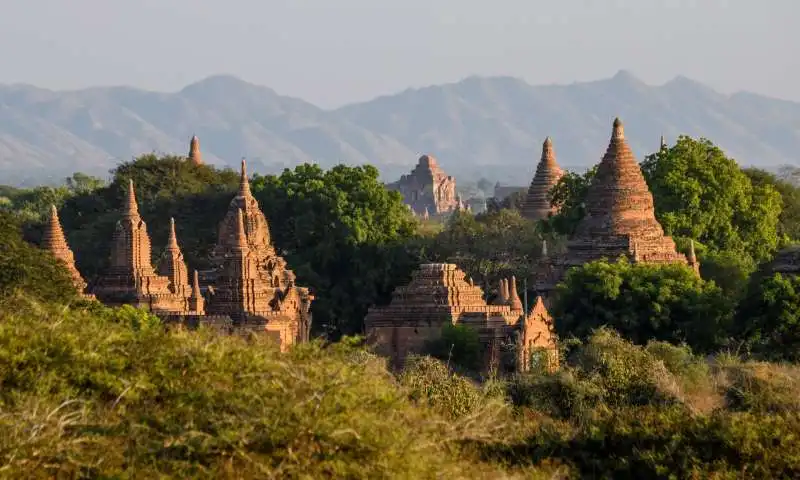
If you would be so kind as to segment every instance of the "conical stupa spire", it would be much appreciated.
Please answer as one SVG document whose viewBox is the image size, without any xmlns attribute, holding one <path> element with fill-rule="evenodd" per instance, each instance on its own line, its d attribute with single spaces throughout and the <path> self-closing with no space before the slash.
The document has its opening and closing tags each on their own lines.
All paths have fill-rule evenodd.
<svg viewBox="0 0 800 480">
<path fill-rule="evenodd" d="M 69 272 L 78 291 L 81 294 L 87 285 L 76 268 L 73 253 L 67 243 L 58 215 L 57 209 L 55 205 L 51 205 L 49 218 L 42 237 L 41 247 L 49 252 L 53 257 L 62 262 Z"/>
<path fill-rule="evenodd" d="M 252 196 L 250 188 L 246 165 L 246 160 L 243 158 L 241 161 L 241 175 L 239 188 L 238 195 L 240 197 L 248 197 Z"/>
<path fill-rule="evenodd" d="M 550 203 L 549 193 L 558 182 L 563 175 L 563 171 L 557 163 L 552 140 L 548 135 L 543 143 L 541 157 L 524 201 L 521 212 L 524 217 L 535 221 L 547 218 L 547 216 L 556 212 Z"/>
<path fill-rule="evenodd" d="M 518 294 L 516 280 L 515 276 L 512 275 L 510 285 L 510 294 L 509 299 L 512 310 L 522 310 L 523 306 Z"/>
<path fill-rule="evenodd" d="M 667 148 L 667 146 L 664 135 L 661 135 L 660 140 L 660 148 L 662 149 Z"/>
<path fill-rule="evenodd" d="M 197 136 L 193 135 L 190 141 L 190 145 L 188 157 L 189 160 L 196 165 L 202 164 L 202 157 L 199 144 L 199 140 Z"/>
<path fill-rule="evenodd" d="M 128 189 L 123 212 L 123 216 L 128 217 L 138 217 L 139 215 L 138 207 L 135 192 L 134 184 L 133 179 L 129 179 Z"/>
<path fill-rule="evenodd" d="M 167 245 L 167 250 L 179 250 L 179 249 L 175 227 L 175 220 L 171 216 L 170 221 L 170 230 Z"/>
<path fill-rule="evenodd" d="M 247 240 L 247 236 L 244 223 L 244 218 L 243 211 L 239 208 L 237 215 L 237 225 L 235 233 L 235 247 L 239 249 L 246 249 L 248 245 Z"/>
</svg>

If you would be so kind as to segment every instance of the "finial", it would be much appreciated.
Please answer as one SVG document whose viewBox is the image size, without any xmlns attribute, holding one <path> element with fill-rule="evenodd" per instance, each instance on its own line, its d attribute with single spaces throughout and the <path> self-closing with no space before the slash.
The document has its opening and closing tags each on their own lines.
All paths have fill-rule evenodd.
<svg viewBox="0 0 800 480">
<path fill-rule="evenodd" d="M 135 193 L 134 183 L 133 179 L 129 179 L 128 190 L 126 201 L 125 210 L 124 214 L 127 216 L 137 216 L 139 215 L 137 203 Z"/>
<path fill-rule="evenodd" d="M 616 117 L 613 123 L 613 130 L 612 137 L 615 138 L 620 138 L 618 139 L 624 138 L 624 130 L 622 122 L 619 117 Z"/>
<path fill-rule="evenodd" d="M 667 147 L 667 146 L 664 135 L 661 135 L 660 140 L 660 148 L 663 149 Z"/>
<path fill-rule="evenodd" d="M 249 184 L 249 180 L 247 174 L 246 162 L 245 158 L 242 158 L 241 163 L 241 172 L 240 185 L 238 195 L 240 197 L 247 197 L 251 196 L 251 192 Z"/>
<path fill-rule="evenodd" d="M 546 136 L 546 137 L 543 144 L 544 147 L 548 147 L 552 146 L 552 141 L 550 136 Z"/>
<path fill-rule="evenodd" d="M 173 250 L 178 250 L 179 248 L 178 246 L 175 225 L 175 221 L 172 216 L 170 219 L 170 229 L 168 241 L 168 249 Z"/>
<path fill-rule="evenodd" d="M 51 204 L 50 209 L 50 216 L 51 220 L 58 220 L 58 212 L 57 207 L 53 204 Z"/>
</svg>

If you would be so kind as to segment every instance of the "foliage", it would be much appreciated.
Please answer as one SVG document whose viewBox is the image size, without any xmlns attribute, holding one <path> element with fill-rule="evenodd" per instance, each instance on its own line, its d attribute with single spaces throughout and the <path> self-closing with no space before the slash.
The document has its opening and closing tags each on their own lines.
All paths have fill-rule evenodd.
<svg viewBox="0 0 800 480">
<path fill-rule="evenodd" d="M 770 186 L 779 192 L 782 200 L 782 208 L 778 225 L 778 235 L 785 242 L 800 241 L 800 182 L 792 183 L 792 178 L 800 179 L 800 174 L 789 171 L 783 179 L 773 174 L 763 170 L 755 168 L 744 169 L 745 174 L 749 177 L 753 185 L 764 186 Z M 799 168 L 796 172 L 800 172 Z"/>
<path fill-rule="evenodd" d="M 731 318 L 733 307 L 731 300 L 714 283 L 699 279 L 691 269 L 683 265 L 630 264 L 625 258 L 611 264 L 602 261 L 592 262 L 570 270 L 563 283 L 559 284 L 553 313 L 556 331 L 562 336 L 572 335 L 584 339 L 596 328 L 606 325 L 617 330 L 627 339 L 642 345 L 650 340 L 661 340 L 676 343 L 685 342 L 699 351 L 709 351 L 723 343 L 727 325 Z"/>
<path fill-rule="evenodd" d="M 585 216 L 586 210 L 584 201 L 588 192 L 589 187 L 596 174 L 597 165 L 582 174 L 566 171 L 549 193 L 551 204 L 559 209 L 557 214 L 549 218 L 546 223 L 547 229 L 562 235 L 570 235 L 574 233 L 580 220 Z"/>
<path fill-rule="evenodd" d="M 744 342 L 747 348 L 762 357 L 772 360 L 786 360 L 796 362 L 800 360 L 800 275 L 784 275 L 777 273 L 770 275 L 755 276 L 745 297 L 739 306 L 733 331 L 734 337 Z"/>
<path fill-rule="evenodd" d="M 429 354 L 434 357 L 446 362 L 448 366 L 452 365 L 466 371 L 477 372 L 482 364 L 482 352 L 478 332 L 473 328 L 461 324 L 455 325 L 447 323 L 441 331 L 441 336 L 429 342 L 426 349 Z"/>
<path fill-rule="evenodd" d="M 781 213 L 781 195 L 769 184 L 753 184 L 734 160 L 726 156 L 722 150 L 706 139 L 695 140 L 686 136 L 681 136 L 675 145 L 648 156 L 642 164 L 642 170 L 655 199 L 656 215 L 668 235 L 692 238 L 701 242 L 713 251 L 733 251 L 747 254 L 757 261 L 764 261 L 778 248 L 778 219 Z"/>
<path fill-rule="evenodd" d="M 0 212 L 0 301 L 19 291 L 27 293 L 31 297 L 44 301 L 51 302 L 68 303 L 76 300 L 76 291 L 72 283 L 71 277 L 66 268 L 48 253 L 24 241 L 21 235 L 21 228 L 19 219 L 9 212 Z"/>
<path fill-rule="evenodd" d="M 162 328 L 131 328 L 130 310 L 66 310 L 37 304 L 0 312 L 0 462 L 4 475 L 14 478 L 33 477 L 258 478 L 466 478 L 503 476 L 497 468 L 458 456 L 456 445 L 465 439 L 484 438 L 473 416 L 461 423 L 447 421 L 424 406 L 415 406 L 378 359 L 346 344 L 323 346 L 318 343 L 302 346 L 282 355 L 265 337 L 242 338 L 221 336 L 210 332 L 168 331 Z"/>
<path fill-rule="evenodd" d="M 340 165 L 324 172 L 318 165 L 305 164 L 276 176 L 255 176 L 251 187 L 272 226 L 271 232 L 275 243 L 285 254 L 300 283 L 311 287 L 317 297 L 313 306 L 316 327 L 324 326 L 335 335 L 361 332 L 363 319 L 369 306 L 386 300 L 397 283 L 407 279 L 417 262 L 413 244 L 409 244 L 415 233 L 416 225 L 399 193 L 387 190 L 378 179 L 378 170 L 370 166 L 351 167 Z"/>
<path fill-rule="evenodd" d="M 527 193 L 526 191 L 516 191 L 501 199 L 491 196 L 487 201 L 487 212 L 497 212 L 504 209 L 520 211 L 526 197 Z"/>
<path fill-rule="evenodd" d="M 558 244 L 551 235 L 542 235 L 535 224 L 520 216 L 519 211 L 504 209 L 475 216 L 463 212 L 452 215 L 444 231 L 429 242 L 423 253 L 423 260 L 431 261 L 455 263 L 470 277 L 487 292 L 496 292 L 499 280 L 514 275 L 517 279 L 520 292 L 526 279 L 530 280 L 528 285 L 533 286 L 531 275 L 540 256 L 543 237 L 548 240 L 551 249 Z"/>
</svg>

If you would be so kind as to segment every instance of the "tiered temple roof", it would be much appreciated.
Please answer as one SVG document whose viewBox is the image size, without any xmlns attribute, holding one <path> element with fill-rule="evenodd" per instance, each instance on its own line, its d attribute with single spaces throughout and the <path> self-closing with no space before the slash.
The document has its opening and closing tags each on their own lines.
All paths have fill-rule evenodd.
<svg viewBox="0 0 800 480">
<path fill-rule="evenodd" d="M 448 324 L 461 324 L 476 330 L 483 346 L 484 366 L 488 368 L 497 366 L 502 342 L 513 342 L 514 332 L 519 328 L 524 312 L 515 287 L 515 280 L 502 283 L 512 288 L 505 303 L 489 305 L 485 302 L 482 289 L 465 280 L 465 274 L 455 264 L 423 264 L 413 273 L 410 283 L 396 288 L 389 306 L 370 308 L 365 321 L 368 340 L 375 346 L 378 352 L 392 358 L 396 366 L 400 366 L 409 353 L 423 351 L 427 342 L 440 336 L 442 328 Z"/>
<path fill-rule="evenodd" d="M 552 207 L 549 198 L 549 192 L 558 182 L 564 173 L 557 163 L 553 146 L 551 139 L 547 137 L 543 144 L 541 158 L 537 166 L 536 171 L 523 203 L 521 212 L 523 216 L 535 221 L 545 219 L 550 215 L 556 213 L 556 209 Z"/>
<path fill-rule="evenodd" d="M 287 268 L 285 260 L 277 254 L 270 241 L 270 234 L 267 220 L 251 192 L 246 171 L 246 164 L 243 159 L 239 190 L 230 204 L 228 211 L 219 228 L 218 242 L 212 253 L 213 273 L 213 292 L 206 306 L 209 314 L 228 315 L 238 324 L 252 323 L 276 336 L 283 347 L 308 338 L 311 321 L 310 304 L 313 299 L 307 288 L 295 286 L 295 274 Z"/>
<path fill-rule="evenodd" d="M 665 236 L 661 226 L 655 217 L 653 197 L 645 181 L 640 168 L 625 138 L 622 122 L 617 118 L 614 123 L 610 142 L 587 194 L 586 204 L 587 214 L 579 224 L 574 235 L 569 241 L 565 263 L 568 267 L 603 258 L 614 260 L 622 255 L 629 257 L 632 261 L 650 263 L 688 263 L 685 256 L 678 253 L 671 237 Z"/>
<path fill-rule="evenodd" d="M 58 215 L 57 208 L 51 204 L 50 215 L 42 237 L 41 247 L 49 252 L 67 268 L 79 293 L 83 294 L 87 284 L 82 277 L 76 267 L 73 253 L 67 243 Z"/>
<path fill-rule="evenodd" d="M 405 203 L 411 206 L 414 212 L 422 216 L 426 210 L 431 215 L 440 214 L 453 211 L 463 206 L 457 197 L 455 179 L 443 171 L 434 157 L 430 155 L 422 155 L 414 169 L 408 174 L 403 176 L 396 182 L 387 185 L 388 188 L 399 191 L 403 195 Z"/>
</svg>

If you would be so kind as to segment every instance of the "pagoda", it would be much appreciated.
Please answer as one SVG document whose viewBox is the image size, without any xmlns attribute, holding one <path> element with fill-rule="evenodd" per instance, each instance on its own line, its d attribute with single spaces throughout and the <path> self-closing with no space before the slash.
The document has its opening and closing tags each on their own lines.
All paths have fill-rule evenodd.
<svg viewBox="0 0 800 480">
<path fill-rule="evenodd" d="M 686 256 L 677 252 L 674 242 L 671 237 L 665 235 L 663 229 L 655 217 L 653 197 L 645 181 L 640 168 L 625 138 L 622 123 L 618 117 L 614 122 L 610 142 L 587 194 L 585 203 L 587 213 L 578 225 L 574 234 L 568 242 L 564 266 L 569 267 L 604 258 L 613 261 L 622 256 L 628 257 L 631 261 L 647 263 L 689 263 Z"/>
<path fill-rule="evenodd" d="M 183 277 L 170 277 L 157 274 L 152 265 L 151 252 L 151 243 L 144 220 L 140 216 L 137 205 L 133 181 L 130 180 L 121 219 L 117 223 L 111 246 L 110 267 L 100 275 L 92 289 L 98 300 L 110 306 L 119 306 L 127 304 L 137 307 L 146 308 L 157 314 L 177 314 L 188 313 L 186 291 L 183 285 L 177 285 L 175 281 L 184 281 Z M 185 264 L 182 268 L 185 274 Z"/>
<path fill-rule="evenodd" d="M 552 372 L 558 368 L 559 362 L 559 356 L 554 331 L 554 324 L 553 319 L 549 313 L 541 296 L 537 296 L 532 309 L 521 324 L 518 354 L 519 370 L 526 371 L 530 369 L 535 359 L 540 361 L 545 370 Z M 537 358 L 537 354 L 542 355 Z"/>
<path fill-rule="evenodd" d="M 77 269 L 75 264 L 74 255 L 67 243 L 58 215 L 57 209 L 55 205 L 51 205 L 49 218 L 42 237 L 41 247 L 49 252 L 56 259 L 63 264 L 70 274 L 74 285 L 79 294 L 83 295 L 86 288 L 87 284 Z"/>
<path fill-rule="evenodd" d="M 199 141 L 198 137 L 196 135 L 191 138 L 190 142 L 190 146 L 188 156 L 188 160 L 194 164 L 199 165 L 203 163 L 202 159 L 202 155 L 200 150 Z"/>
<path fill-rule="evenodd" d="M 456 194 L 456 186 L 455 179 L 444 172 L 434 157 L 426 154 L 420 157 L 416 166 L 409 174 L 403 176 L 397 181 L 387 185 L 387 188 L 398 191 L 402 194 L 405 203 L 409 205 L 415 213 L 424 217 L 428 214 L 432 216 L 455 211 L 455 210 L 464 206 Z"/>
<path fill-rule="evenodd" d="M 237 194 L 230 203 L 228 211 L 219 227 L 217 243 L 212 252 L 212 262 L 215 269 L 211 272 L 212 286 L 206 306 L 209 315 L 227 315 L 233 319 L 234 326 L 251 330 L 262 330 L 273 336 L 284 349 L 294 343 L 306 341 L 309 335 L 311 320 L 310 307 L 313 297 L 307 288 L 296 286 L 294 273 L 288 269 L 285 260 L 277 254 L 271 243 L 268 223 L 250 189 L 246 168 L 246 162 L 242 160 L 240 184 Z"/>
<path fill-rule="evenodd" d="M 429 341 L 439 338 L 445 325 L 464 325 L 477 331 L 482 348 L 484 370 L 498 367 L 503 343 L 512 343 L 523 324 L 524 310 L 517 292 L 515 279 L 501 282 L 501 303 L 487 305 L 482 289 L 465 280 L 465 274 L 455 264 L 422 264 L 413 274 L 410 283 L 396 288 L 388 305 L 370 308 L 365 319 L 365 325 L 368 342 L 375 347 L 377 353 L 390 357 L 395 368 L 402 366 L 407 356 L 413 353 L 423 353 Z"/>
<path fill-rule="evenodd" d="M 548 136 L 543 143 L 541 158 L 537 166 L 535 174 L 528 190 L 521 209 L 521 214 L 525 217 L 531 220 L 536 221 L 548 218 L 548 217 L 558 212 L 556 208 L 552 207 L 549 196 L 552 189 L 558 182 L 564 173 L 557 163 L 552 141 Z"/>
</svg>

